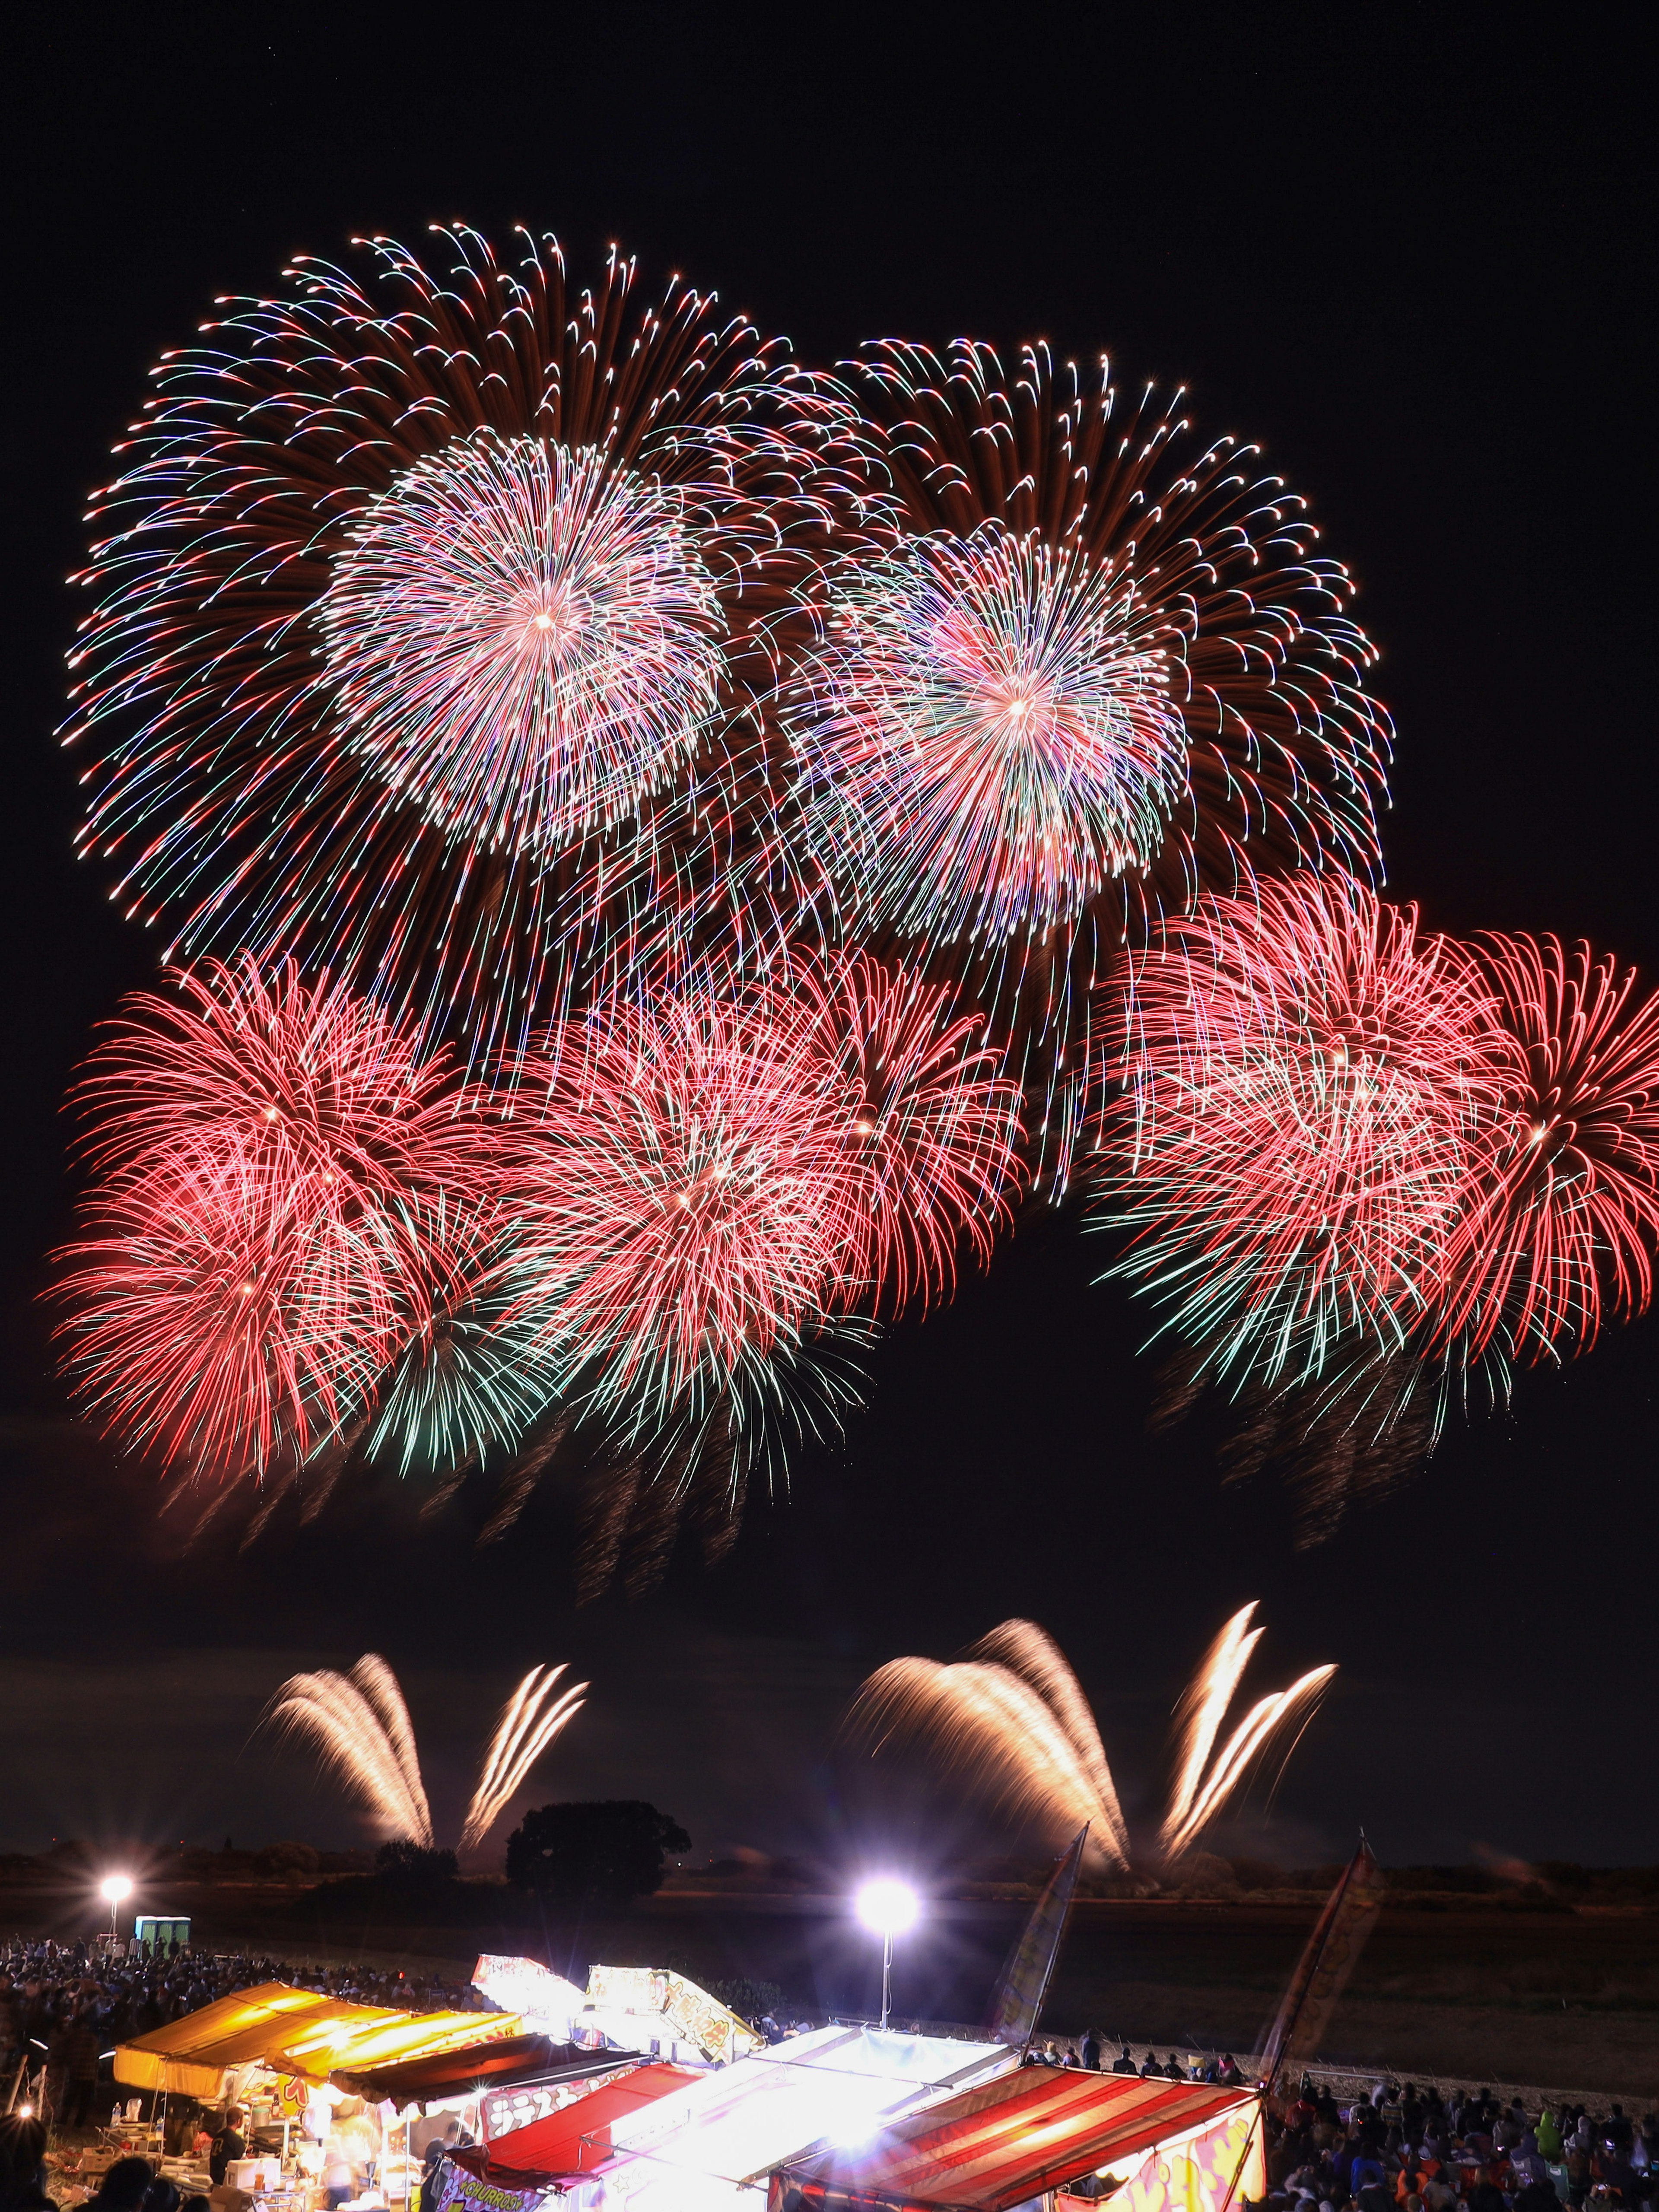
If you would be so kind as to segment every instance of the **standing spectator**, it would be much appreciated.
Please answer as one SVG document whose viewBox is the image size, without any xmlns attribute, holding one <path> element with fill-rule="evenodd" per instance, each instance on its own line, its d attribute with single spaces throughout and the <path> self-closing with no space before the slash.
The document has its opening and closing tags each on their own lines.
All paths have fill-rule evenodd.
<svg viewBox="0 0 1659 2212">
<path fill-rule="evenodd" d="M 70 2020 L 67 2041 L 67 2077 L 58 2112 L 58 2126 L 71 2130 L 85 2130 L 90 2123 L 100 2058 L 100 2042 L 93 2006 L 85 2001 L 77 2006 Z"/>
<path fill-rule="evenodd" d="M 1100 2072 L 1102 2064 L 1102 2045 L 1097 2032 L 1091 2028 L 1085 2034 L 1082 2045 L 1081 2056 L 1084 2067 L 1091 2071 Z"/>
<path fill-rule="evenodd" d="M 210 2152 L 209 2170 L 213 2185 L 216 2188 L 224 2183 L 228 2166 L 246 2155 L 246 2142 L 240 2130 L 243 2116 L 240 2108 L 233 2106 L 227 2108 L 223 2125 L 213 2138 Z"/>
</svg>

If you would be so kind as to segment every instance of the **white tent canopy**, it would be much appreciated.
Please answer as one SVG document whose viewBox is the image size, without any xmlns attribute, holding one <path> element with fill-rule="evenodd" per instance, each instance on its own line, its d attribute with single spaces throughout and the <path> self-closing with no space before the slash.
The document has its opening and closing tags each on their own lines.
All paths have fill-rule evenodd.
<svg viewBox="0 0 1659 2212">
<path fill-rule="evenodd" d="M 1017 2055 L 1006 2046 L 832 2026 L 746 2057 L 619 2121 L 612 2131 L 616 2152 L 603 2173 L 569 2193 L 560 2212 L 757 2212 L 764 2205 L 770 2169 L 818 2147 L 860 2142 L 885 2122 L 990 2078 L 1014 2063 Z"/>
</svg>

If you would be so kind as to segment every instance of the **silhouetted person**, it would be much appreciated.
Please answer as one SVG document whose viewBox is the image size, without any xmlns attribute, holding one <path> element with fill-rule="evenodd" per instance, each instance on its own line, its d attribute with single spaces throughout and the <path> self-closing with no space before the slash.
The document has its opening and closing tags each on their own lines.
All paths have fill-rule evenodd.
<svg viewBox="0 0 1659 2212">
<path fill-rule="evenodd" d="M 105 2173 L 97 2196 L 89 2200 L 83 2212 L 138 2212 L 156 2176 L 148 2160 L 132 2155 L 115 2160 Z"/>
<path fill-rule="evenodd" d="M 37 2119 L 11 2112 L 0 2117 L 0 2212 L 58 2212 L 55 2203 L 45 2192 L 46 2127 Z"/>
</svg>

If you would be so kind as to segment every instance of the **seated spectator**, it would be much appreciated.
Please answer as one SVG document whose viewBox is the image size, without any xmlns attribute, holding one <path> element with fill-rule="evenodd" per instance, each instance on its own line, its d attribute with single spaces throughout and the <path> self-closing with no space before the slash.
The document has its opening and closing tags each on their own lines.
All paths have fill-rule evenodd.
<svg viewBox="0 0 1659 2212">
<path fill-rule="evenodd" d="M 89 2200 L 85 2212 L 140 2212 L 156 2174 L 148 2160 L 141 2157 L 129 2156 L 116 2160 L 106 2172 L 97 2195 Z"/>
</svg>

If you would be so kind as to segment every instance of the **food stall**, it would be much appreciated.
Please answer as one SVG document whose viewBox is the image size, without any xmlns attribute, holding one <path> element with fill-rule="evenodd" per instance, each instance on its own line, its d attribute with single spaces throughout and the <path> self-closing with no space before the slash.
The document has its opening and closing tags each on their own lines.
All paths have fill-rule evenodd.
<svg viewBox="0 0 1659 2212">
<path fill-rule="evenodd" d="M 1222 2212 L 1244 2197 L 1258 2202 L 1266 2194 L 1259 2100 L 1254 2091 L 1040 2067 L 1024 2067 L 880 2128 L 865 2141 L 835 2143 L 774 2169 L 766 2212 L 1002 2212 L 1039 2203 L 1061 2212 L 1084 2212 L 1109 2197 L 1115 2212 Z"/>
<path fill-rule="evenodd" d="M 234 2102 L 243 2109 L 249 2154 L 229 2172 L 224 2211 L 298 2212 L 325 2212 L 330 2189 L 350 2188 L 349 2205 L 372 2212 L 409 2202 L 416 2177 L 408 2124 L 419 2103 L 363 2094 L 384 2069 L 446 2057 L 476 2106 L 472 2069 L 500 2044 L 522 2039 L 523 2022 L 511 2014 L 443 2011 L 422 2014 L 355 2004 L 274 1982 L 237 1993 L 117 2049 L 114 2068 L 116 2081 L 170 2098 L 185 2095 L 215 2109 Z M 167 2176 L 198 2185 L 201 2178 L 185 2160 L 163 2162 Z"/>
<path fill-rule="evenodd" d="M 863 2142 L 888 2123 L 1009 2069 L 1017 2057 L 1007 2046 L 834 2025 L 748 2056 L 612 2123 L 611 2155 L 586 2179 L 568 2180 L 548 2212 L 766 2212 L 769 2177 L 775 2169 L 827 2144 Z"/>
<path fill-rule="evenodd" d="M 763 2038 L 713 1996 L 678 1972 L 662 1968 L 591 1966 L 585 1990 L 529 1959 L 483 1954 L 477 1961 L 472 1984 L 493 2002 L 506 2005 L 548 2034 L 587 2045 L 632 2050 L 673 2063 L 722 2065 L 764 2047 Z"/>
</svg>

